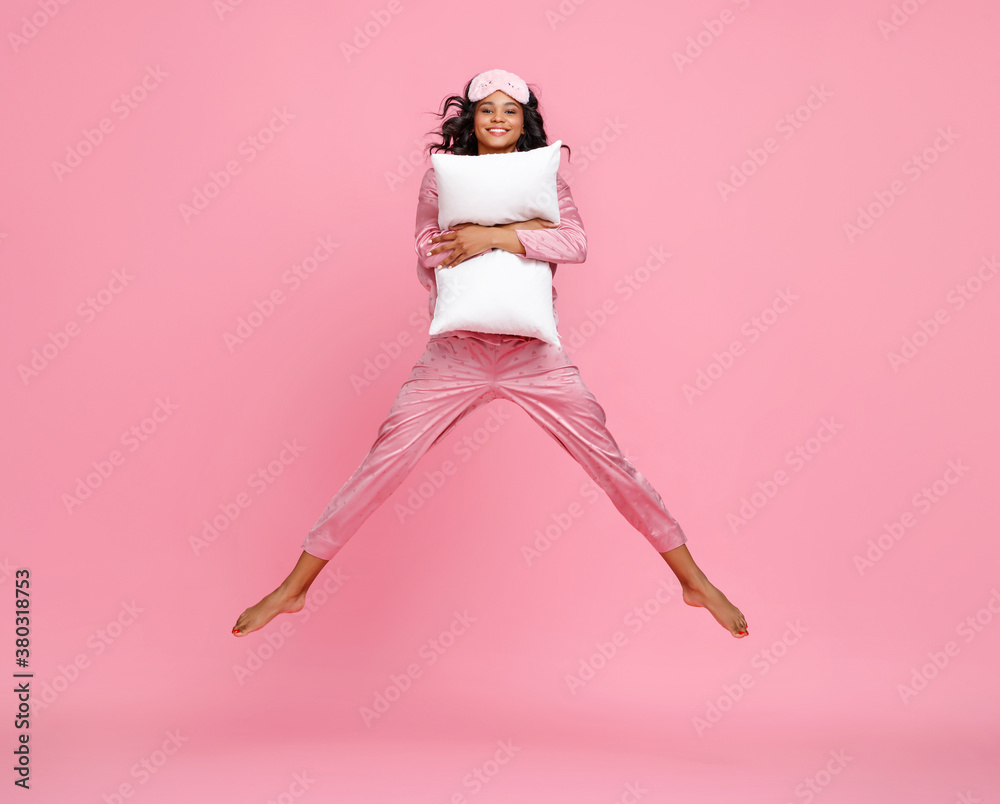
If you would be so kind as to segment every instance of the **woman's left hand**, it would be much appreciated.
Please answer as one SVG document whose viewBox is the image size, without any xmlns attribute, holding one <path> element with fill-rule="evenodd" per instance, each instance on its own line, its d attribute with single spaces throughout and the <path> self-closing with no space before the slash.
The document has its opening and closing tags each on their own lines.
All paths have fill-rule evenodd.
<svg viewBox="0 0 1000 804">
<path fill-rule="evenodd" d="M 439 244 L 430 251 L 431 256 L 443 250 L 452 250 L 437 267 L 447 268 L 452 267 L 470 258 L 489 250 L 494 247 L 493 228 L 471 223 L 459 223 L 437 236 L 431 238 L 430 244 Z"/>
</svg>

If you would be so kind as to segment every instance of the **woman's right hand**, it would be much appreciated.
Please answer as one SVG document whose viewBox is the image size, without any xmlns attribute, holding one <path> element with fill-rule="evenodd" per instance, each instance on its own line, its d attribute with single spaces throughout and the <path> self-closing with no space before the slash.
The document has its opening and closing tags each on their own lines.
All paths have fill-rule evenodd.
<svg viewBox="0 0 1000 804">
<path fill-rule="evenodd" d="M 504 245 L 482 242 L 481 237 L 491 229 L 522 230 L 530 230 L 546 228 L 558 228 L 559 224 L 540 218 L 534 218 L 529 220 L 486 226 L 467 223 L 459 223 L 430 239 L 429 244 L 433 246 L 427 253 L 428 258 L 447 250 L 447 255 L 435 268 L 448 268 L 458 264 L 472 256 L 477 256 L 492 247 L 502 248 L 517 254 L 525 254 L 524 248 L 516 238 L 511 243 L 516 249 Z"/>
</svg>

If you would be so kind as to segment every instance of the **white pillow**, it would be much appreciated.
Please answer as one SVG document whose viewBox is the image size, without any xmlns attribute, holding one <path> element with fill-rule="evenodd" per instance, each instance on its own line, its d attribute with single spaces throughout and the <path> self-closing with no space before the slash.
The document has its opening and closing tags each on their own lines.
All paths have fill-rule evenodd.
<svg viewBox="0 0 1000 804">
<path fill-rule="evenodd" d="M 435 272 L 437 288 L 434 316 L 429 329 L 429 335 L 461 330 L 535 337 L 556 346 L 561 346 L 553 314 L 552 293 L 552 272 L 548 263 L 498 249 L 492 249 L 449 268 L 437 268 Z"/>
<path fill-rule="evenodd" d="M 560 347 L 552 305 L 552 273 L 548 263 L 498 249 L 492 249 L 452 267 L 436 269 L 437 295 L 429 335 L 464 330 L 533 337 Z M 443 231 L 458 223 L 469 222 L 488 226 L 538 218 L 560 223 L 556 179 L 561 145 L 561 140 L 530 151 L 473 156 L 440 154 L 431 155 L 437 186 L 439 207 L 438 226 Z"/>
<path fill-rule="evenodd" d="M 552 144 L 527 151 L 497 154 L 467 155 L 436 153 L 430 157 L 435 174 L 439 204 L 438 225 L 443 231 L 458 223 L 469 222 L 487 226 L 540 218 L 560 223 L 556 176 L 560 161 L 561 139 Z"/>
</svg>

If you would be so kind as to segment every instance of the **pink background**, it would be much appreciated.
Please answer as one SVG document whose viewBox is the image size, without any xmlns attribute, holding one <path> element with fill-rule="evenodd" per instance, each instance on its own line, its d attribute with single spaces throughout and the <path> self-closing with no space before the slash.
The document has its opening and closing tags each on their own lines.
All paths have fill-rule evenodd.
<svg viewBox="0 0 1000 804">
<path fill-rule="evenodd" d="M 998 679 L 997 414 L 998 219 L 997 8 L 992 2 L 635 2 L 385 3 L 186 3 L 160 9 L 133 3 L 11 1 L 2 11 L 2 315 L 5 497 L 0 577 L 3 665 L 13 675 L 14 570 L 31 568 L 31 801 L 574 802 L 950 802 L 998 800 Z M 359 462 L 426 339 L 426 293 L 416 280 L 413 232 L 416 192 L 440 101 L 490 67 L 513 70 L 538 90 L 548 136 L 573 148 L 562 164 L 588 232 L 589 260 L 558 270 L 560 331 L 618 440 L 687 531 L 693 556 L 748 617 L 751 637 L 737 641 L 677 596 L 671 571 L 560 448 L 512 404 L 498 400 L 467 418 L 368 522 L 313 586 L 310 609 L 240 640 L 229 634 L 237 615 L 284 578 L 309 527 Z M 225 336 L 276 290 L 284 295 L 241 345 L 230 349 Z M 2 749 L 10 767 L 16 695 L 4 693 Z M 65 501 L 102 460 L 108 475 L 79 505 Z M 284 278 L 325 240 L 335 243 L 295 286 Z M 548 528 L 553 541 L 529 564 L 521 550 Z M 427 480 L 449 458 L 463 469 L 437 488 Z M 187 221 L 181 212 L 207 185 L 214 198 Z M 388 691 L 394 702 L 367 725 L 362 712 Z M 584 663 L 597 669 L 577 690 L 566 682 Z M 214 516 L 225 526 L 211 542 L 196 542 Z M 428 649 L 451 627 L 446 650 Z M 906 338 L 909 361 L 892 365 Z M 670 256 L 644 268 L 657 248 Z"/>
</svg>

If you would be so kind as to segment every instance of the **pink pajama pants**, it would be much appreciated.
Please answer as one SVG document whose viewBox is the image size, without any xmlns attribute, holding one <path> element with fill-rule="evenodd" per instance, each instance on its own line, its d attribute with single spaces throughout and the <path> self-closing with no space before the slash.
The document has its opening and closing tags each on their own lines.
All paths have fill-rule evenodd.
<svg viewBox="0 0 1000 804">
<path fill-rule="evenodd" d="M 368 455 L 315 522 L 301 546 L 307 553 L 330 560 L 365 521 L 403 482 L 422 456 L 470 412 L 497 398 L 508 399 L 519 405 L 585 469 L 630 524 L 643 534 L 659 553 L 684 545 L 687 538 L 653 487 L 625 457 L 605 425 L 606 415 L 563 349 L 534 338 L 473 332 L 433 336 L 397 395 Z"/>
</svg>

